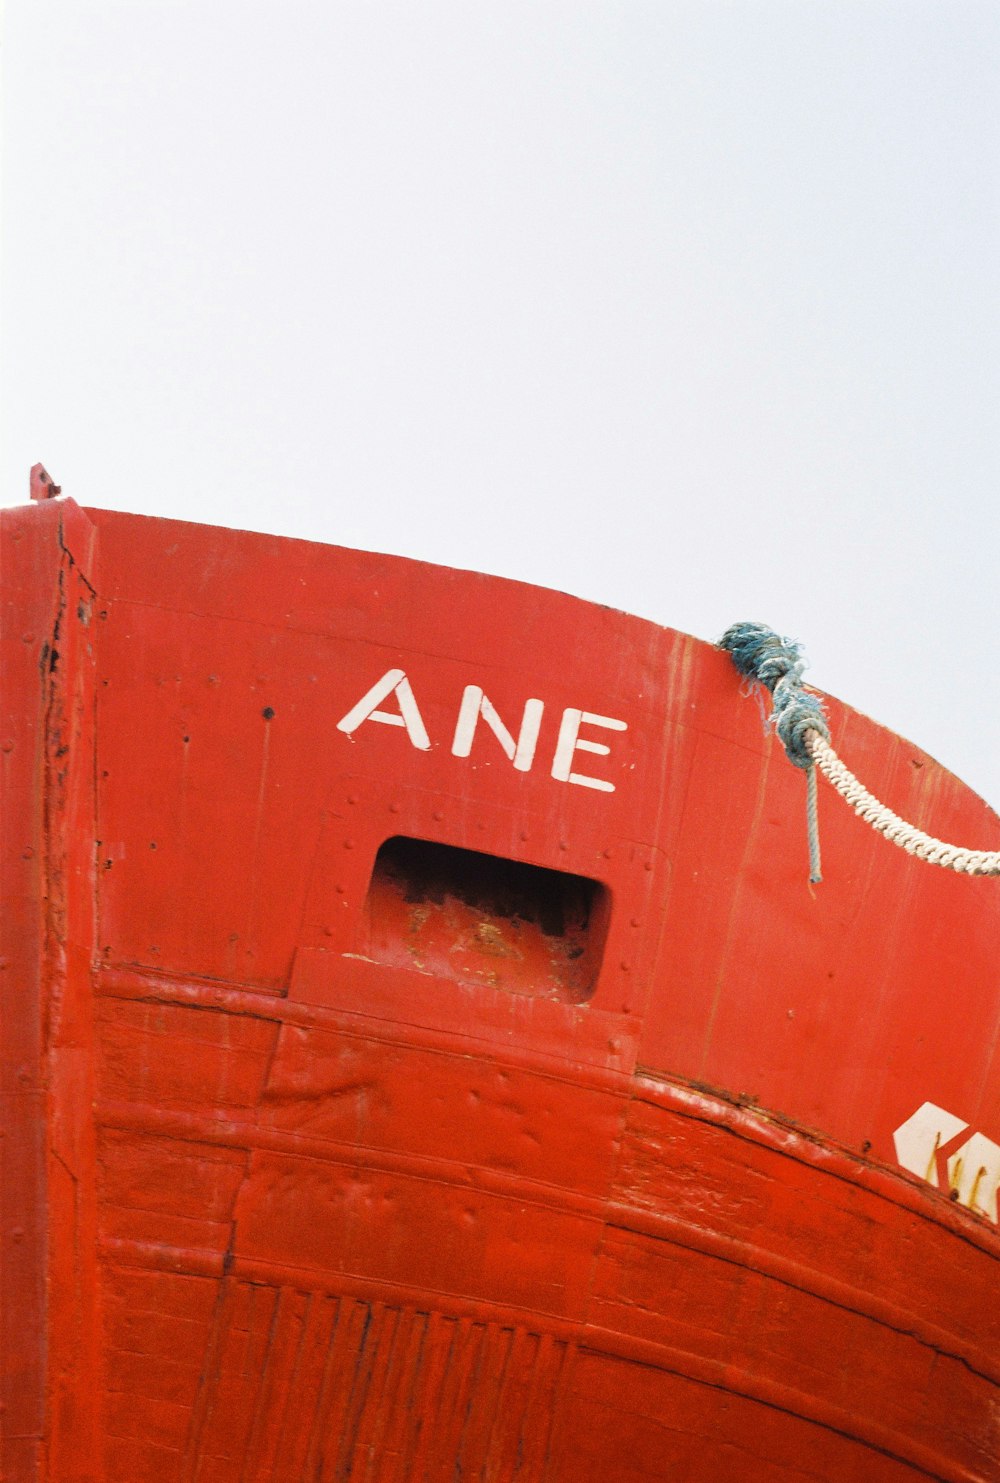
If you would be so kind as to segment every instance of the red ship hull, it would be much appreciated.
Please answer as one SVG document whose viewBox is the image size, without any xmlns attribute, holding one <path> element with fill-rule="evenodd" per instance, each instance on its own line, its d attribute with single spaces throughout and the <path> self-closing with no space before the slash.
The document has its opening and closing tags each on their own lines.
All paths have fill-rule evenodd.
<svg viewBox="0 0 1000 1483">
<path fill-rule="evenodd" d="M 807 886 L 800 776 L 770 744 L 726 657 L 687 637 L 558 594 L 383 557 L 49 503 L 3 515 L 3 1256 L 2 1476 L 13 1483 L 282 1483 L 286 1480 L 738 1480 L 996 1480 L 1000 1475 L 999 1002 L 996 989 L 998 886 L 914 863 L 823 796 L 824 886 Z M 1000 821 L 968 790 L 910 745 L 831 701 L 837 750 L 893 808 L 947 839 L 997 849 Z"/>
</svg>

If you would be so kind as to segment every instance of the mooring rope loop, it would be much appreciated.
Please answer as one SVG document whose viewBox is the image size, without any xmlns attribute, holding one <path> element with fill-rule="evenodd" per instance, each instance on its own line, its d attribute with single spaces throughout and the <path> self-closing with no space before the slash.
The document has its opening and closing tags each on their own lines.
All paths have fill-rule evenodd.
<svg viewBox="0 0 1000 1483">
<path fill-rule="evenodd" d="M 868 792 L 834 752 L 821 700 L 803 689 L 801 679 L 805 666 L 800 646 L 761 624 L 743 623 L 730 626 L 718 644 L 729 653 L 739 673 L 753 685 L 762 684 L 774 697 L 770 723 L 784 745 L 790 761 L 807 772 L 807 818 L 811 882 L 821 881 L 815 772 L 818 768 L 865 822 L 908 853 L 927 862 L 970 875 L 1000 876 L 1000 851 L 975 850 L 947 844 L 904 821 Z"/>
</svg>

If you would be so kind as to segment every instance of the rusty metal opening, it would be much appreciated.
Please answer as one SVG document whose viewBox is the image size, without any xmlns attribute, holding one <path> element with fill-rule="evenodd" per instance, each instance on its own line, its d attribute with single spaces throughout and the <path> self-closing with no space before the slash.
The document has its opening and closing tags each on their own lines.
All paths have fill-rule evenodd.
<svg viewBox="0 0 1000 1483">
<path fill-rule="evenodd" d="M 594 880 L 499 857 L 398 835 L 384 842 L 377 855 L 366 901 L 367 955 L 379 962 L 471 984 L 482 983 L 515 992 L 581 1003 L 591 996 L 595 985 L 607 930 L 610 901 L 607 889 Z"/>
</svg>

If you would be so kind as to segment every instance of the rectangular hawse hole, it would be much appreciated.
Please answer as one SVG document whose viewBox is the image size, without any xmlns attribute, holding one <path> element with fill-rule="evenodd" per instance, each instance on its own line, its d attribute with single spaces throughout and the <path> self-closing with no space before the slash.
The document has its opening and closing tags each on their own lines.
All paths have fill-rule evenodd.
<svg viewBox="0 0 1000 1483">
<path fill-rule="evenodd" d="M 365 914 L 369 938 L 366 955 L 378 962 L 469 984 L 486 984 L 504 990 L 580 1003 L 592 995 L 600 966 L 610 907 L 609 891 L 597 881 L 482 853 L 399 836 L 388 839 L 378 851 L 368 892 Z"/>
</svg>

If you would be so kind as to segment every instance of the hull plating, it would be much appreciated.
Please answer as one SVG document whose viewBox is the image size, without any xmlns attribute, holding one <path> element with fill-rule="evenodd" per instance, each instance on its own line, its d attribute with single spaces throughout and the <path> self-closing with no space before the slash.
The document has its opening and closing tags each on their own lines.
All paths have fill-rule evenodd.
<svg viewBox="0 0 1000 1483">
<path fill-rule="evenodd" d="M 833 802 L 823 816 L 826 885 L 806 887 L 799 777 L 771 750 L 724 657 L 686 637 L 549 592 L 385 558 L 78 509 L 66 501 L 4 516 L 4 1110 L 4 1478 L 146 1483 L 364 1479 L 606 1480 L 994 1480 L 1000 1467 L 997 1185 L 1000 1180 L 996 884 L 934 872 L 894 853 Z M 833 704 L 839 746 L 896 808 L 944 835 L 996 848 L 1000 825 L 979 800 L 908 744 Z"/>
</svg>

